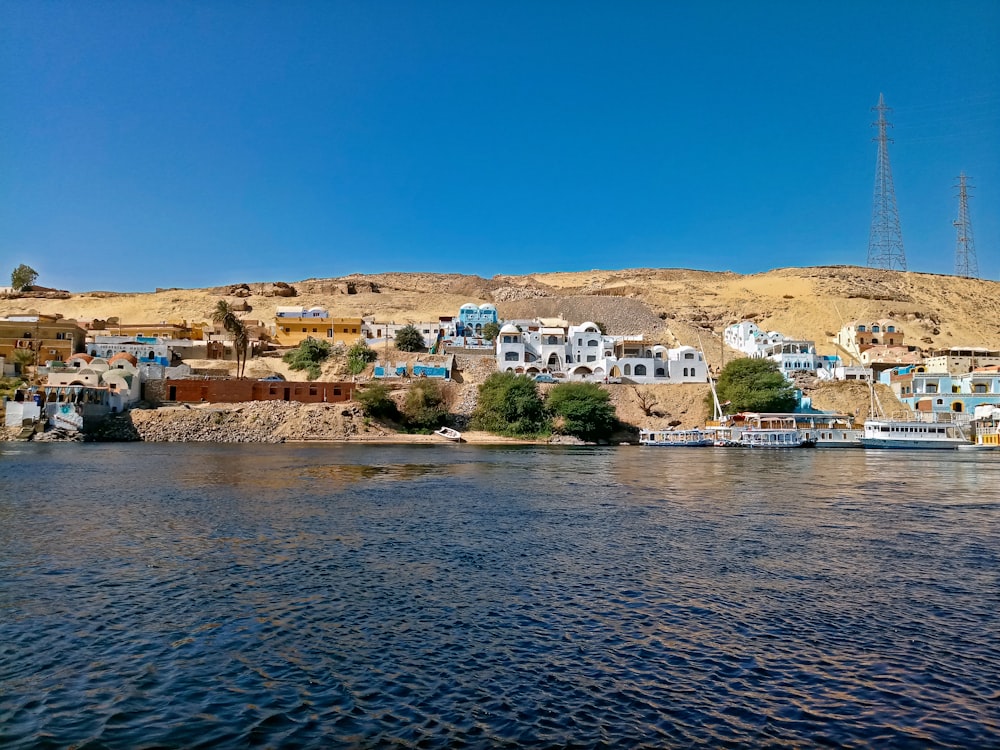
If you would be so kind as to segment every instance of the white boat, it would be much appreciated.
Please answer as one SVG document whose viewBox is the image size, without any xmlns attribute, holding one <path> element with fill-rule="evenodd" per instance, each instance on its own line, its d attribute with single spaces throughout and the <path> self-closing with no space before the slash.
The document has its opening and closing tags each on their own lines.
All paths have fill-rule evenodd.
<svg viewBox="0 0 1000 750">
<path fill-rule="evenodd" d="M 715 445 L 715 438 L 713 433 L 697 429 L 689 430 L 640 430 L 639 444 L 644 445 L 662 447 L 703 447 Z"/>
<path fill-rule="evenodd" d="M 908 418 L 871 418 L 864 421 L 864 433 L 860 443 L 866 448 L 955 450 L 960 446 L 972 444 L 964 435 L 958 424 L 939 422 L 934 419 L 934 413 L 928 413 L 928 419 L 922 419 L 916 414 Z"/>
<path fill-rule="evenodd" d="M 747 414 L 745 426 L 738 432 L 737 441 L 740 446 L 755 448 L 796 448 L 809 446 L 813 444 L 806 441 L 802 433 L 797 427 L 793 417 L 752 414 Z"/>
<path fill-rule="evenodd" d="M 863 435 L 863 430 L 853 426 L 852 421 L 849 417 L 842 415 L 833 415 L 829 416 L 814 416 L 809 419 L 808 425 L 798 424 L 805 440 L 810 441 L 818 448 L 860 448 Z"/>
<path fill-rule="evenodd" d="M 435 431 L 434 434 L 453 442 L 462 442 L 462 435 L 459 431 L 446 427 L 442 427 Z"/>
</svg>

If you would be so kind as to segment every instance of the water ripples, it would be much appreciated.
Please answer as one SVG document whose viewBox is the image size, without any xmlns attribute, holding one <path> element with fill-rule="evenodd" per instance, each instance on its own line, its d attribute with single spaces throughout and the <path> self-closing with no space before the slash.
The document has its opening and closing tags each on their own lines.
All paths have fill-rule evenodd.
<svg viewBox="0 0 1000 750">
<path fill-rule="evenodd" d="M 19 490 L 0 499 L 0 741 L 4 747 L 368 747 L 677 746 L 984 747 L 1000 745 L 998 610 L 1000 603 L 1000 462 L 850 452 L 753 455 L 749 452 L 443 447 L 265 446 L 101 446 L 31 447 L 15 458 L 0 456 L 3 485 Z M 34 489 L 40 474 L 58 491 Z"/>
</svg>

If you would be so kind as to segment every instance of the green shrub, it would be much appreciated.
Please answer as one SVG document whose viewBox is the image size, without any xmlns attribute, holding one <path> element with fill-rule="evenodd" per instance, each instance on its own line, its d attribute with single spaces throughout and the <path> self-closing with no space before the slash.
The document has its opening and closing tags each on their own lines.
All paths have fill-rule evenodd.
<svg viewBox="0 0 1000 750">
<path fill-rule="evenodd" d="M 546 402 L 547 409 L 555 416 L 554 425 L 559 432 L 575 436 L 587 441 L 595 441 L 609 437 L 615 427 L 616 421 L 615 411 L 609 400 L 609 394 L 595 383 L 583 382 L 562 383 L 553 387 L 549 393 Z"/>
<path fill-rule="evenodd" d="M 314 380 L 320 376 L 321 372 L 320 364 L 330 356 L 332 349 L 329 343 L 309 337 L 300 343 L 298 347 L 287 352 L 283 357 L 283 361 L 287 363 L 292 370 L 307 370 L 307 380 Z"/>
<path fill-rule="evenodd" d="M 395 344 L 397 349 L 406 352 L 418 352 L 424 350 L 424 341 L 423 336 L 417 328 L 412 325 L 407 325 L 397 331 L 395 338 Z"/>
<path fill-rule="evenodd" d="M 505 436 L 528 437 L 547 433 L 550 428 L 543 402 L 534 381 L 524 376 L 504 372 L 491 374 L 479 388 L 478 403 L 472 417 L 472 424 L 474 428 Z"/>
<path fill-rule="evenodd" d="M 354 399 L 361 404 L 363 413 L 367 416 L 379 419 L 388 419 L 395 420 L 399 418 L 399 413 L 397 405 L 390 396 L 390 389 L 385 383 L 375 381 L 363 388 L 355 391 Z"/>
<path fill-rule="evenodd" d="M 487 322 L 482 328 L 482 337 L 487 340 L 494 341 L 499 333 L 500 327 L 496 322 Z"/>
<path fill-rule="evenodd" d="M 377 354 L 369 347 L 365 341 L 360 340 L 348 349 L 347 356 L 347 364 L 349 372 L 355 376 L 363 372 L 369 363 L 377 360 Z"/>
<path fill-rule="evenodd" d="M 441 385 L 438 381 L 430 379 L 418 379 L 412 383 L 407 393 L 403 408 L 403 420 L 407 428 L 417 431 L 428 431 L 438 428 L 446 422 L 448 414 L 444 401 L 444 394 Z"/>
</svg>

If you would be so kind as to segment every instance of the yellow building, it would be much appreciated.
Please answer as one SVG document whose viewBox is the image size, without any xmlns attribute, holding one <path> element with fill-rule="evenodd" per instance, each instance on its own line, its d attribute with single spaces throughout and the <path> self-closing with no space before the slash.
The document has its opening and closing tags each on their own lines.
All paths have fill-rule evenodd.
<svg viewBox="0 0 1000 750">
<path fill-rule="evenodd" d="M 22 314 L 0 319 L 0 355 L 9 363 L 16 363 L 27 358 L 23 355 L 15 356 L 16 351 L 31 352 L 33 356 L 28 364 L 41 366 L 50 361 L 65 361 L 73 354 L 84 350 L 86 332 L 74 319 L 66 319 L 56 315 Z"/>
<path fill-rule="evenodd" d="M 331 317 L 327 310 L 318 307 L 306 309 L 301 307 L 279 306 L 276 311 L 274 329 L 274 339 L 279 346 L 297 346 L 308 337 L 324 341 L 332 345 L 352 345 L 363 337 L 362 328 L 362 319 L 358 317 Z"/>
</svg>

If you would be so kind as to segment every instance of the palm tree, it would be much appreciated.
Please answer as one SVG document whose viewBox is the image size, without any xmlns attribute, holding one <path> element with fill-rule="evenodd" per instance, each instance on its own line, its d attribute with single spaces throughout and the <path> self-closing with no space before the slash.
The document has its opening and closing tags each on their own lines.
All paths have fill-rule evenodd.
<svg viewBox="0 0 1000 750">
<path fill-rule="evenodd" d="M 236 357 L 238 378 L 243 376 L 245 370 L 249 341 L 249 335 L 245 325 L 238 317 L 236 311 L 230 303 L 224 300 L 219 300 L 212 313 L 212 321 L 217 324 L 221 324 L 224 329 L 232 335 Z"/>
</svg>

